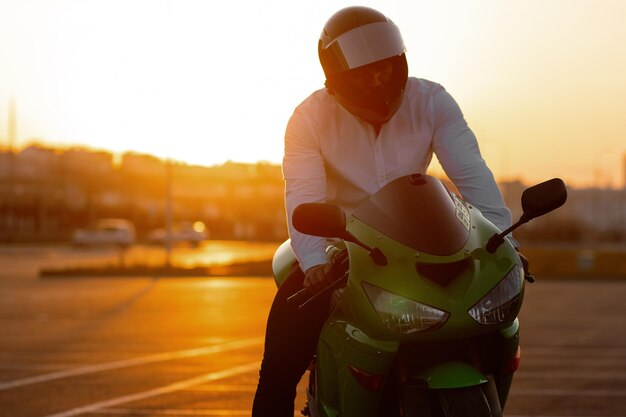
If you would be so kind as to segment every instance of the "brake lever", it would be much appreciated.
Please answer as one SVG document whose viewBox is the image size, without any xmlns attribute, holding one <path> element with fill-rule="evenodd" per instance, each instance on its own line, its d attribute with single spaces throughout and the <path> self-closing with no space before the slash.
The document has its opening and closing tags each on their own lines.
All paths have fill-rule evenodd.
<svg viewBox="0 0 626 417">
<path fill-rule="evenodd" d="M 312 302 L 322 295 L 330 290 L 336 289 L 346 282 L 348 277 L 348 272 L 345 275 L 334 281 L 330 284 L 324 288 L 305 299 L 303 303 L 299 305 L 298 309 L 301 310 L 308 304 Z M 304 288 L 288 298 L 289 302 L 292 298 L 297 299 L 304 298 L 304 296 L 299 294 L 303 293 L 309 296 L 310 292 L 308 288 Z"/>
<path fill-rule="evenodd" d="M 318 292 L 311 294 L 311 291 L 307 288 L 303 288 L 287 298 L 287 302 L 290 303 L 299 302 L 299 310 L 303 309 L 307 304 L 316 299 L 322 294 L 331 289 L 335 289 L 347 281 L 349 273 L 348 270 L 349 258 L 346 250 L 337 255 L 336 261 L 333 264 L 333 271 L 344 271 L 340 277 Z"/>
<path fill-rule="evenodd" d="M 305 287 L 288 297 L 287 300 L 288 303 L 298 302 L 299 303 L 302 301 L 306 302 L 309 297 L 310 297 L 310 293 L 309 289 Z"/>
</svg>

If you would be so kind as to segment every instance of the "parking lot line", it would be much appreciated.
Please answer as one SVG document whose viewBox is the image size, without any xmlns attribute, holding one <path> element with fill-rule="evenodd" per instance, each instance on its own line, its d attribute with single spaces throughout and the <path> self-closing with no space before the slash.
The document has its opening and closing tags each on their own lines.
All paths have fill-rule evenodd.
<svg viewBox="0 0 626 417">
<path fill-rule="evenodd" d="M 215 417 L 228 416 L 232 417 L 237 416 L 250 416 L 251 411 L 249 409 L 245 410 L 212 409 L 126 409 L 112 408 L 110 409 L 94 411 L 98 414 L 121 415 L 137 415 L 160 416 L 200 416 Z"/>
<path fill-rule="evenodd" d="M 229 351 L 263 344 L 264 339 L 259 337 L 229 342 L 217 345 L 203 347 L 171 352 L 160 353 L 146 356 L 118 361 L 75 368 L 21 379 L 0 384 L 0 390 L 5 390 L 18 387 L 65 378 L 99 372 L 166 361 L 200 356 Z"/>
<path fill-rule="evenodd" d="M 221 371 L 210 373 L 193 378 L 168 385 L 145 391 L 115 398 L 83 406 L 47 416 L 48 417 L 70 417 L 93 412 L 99 410 L 149 398 L 182 390 L 197 385 L 222 379 L 257 370 L 260 368 L 260 362 L 256 361 L 254 362 L 241 365 Z"/>
</svg>

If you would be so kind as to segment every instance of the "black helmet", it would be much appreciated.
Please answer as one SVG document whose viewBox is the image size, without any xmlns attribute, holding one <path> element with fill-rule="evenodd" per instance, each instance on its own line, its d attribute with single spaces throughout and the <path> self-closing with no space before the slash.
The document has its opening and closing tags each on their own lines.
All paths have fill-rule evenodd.
<svg viewBox="0 0 626 417">
<path fill-rule="evenodd" d="M 404 44 L 398 27 L 382 13 L 367 7 L 356 6 L 341 9 L 328 20 L 323 30 L 318 43 L 318 55 L 326 77 L 326 87 L 347 110 L 366 121 L 373 123 L 383 123 L 389 120 L 401 105 L 408 75 Z"/>
</svg>

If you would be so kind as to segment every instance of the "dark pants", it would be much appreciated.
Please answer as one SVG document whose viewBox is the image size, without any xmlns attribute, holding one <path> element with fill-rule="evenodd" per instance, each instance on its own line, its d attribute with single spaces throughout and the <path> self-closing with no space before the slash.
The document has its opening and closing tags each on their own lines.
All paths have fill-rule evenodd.
<svg viewBox="0 0 626 417">
<path fill-rule="evenodd" d="M 279 288 L 270 310 L 267 324 L 265 340 L 265 350 L 259 374 L 259 381 L 253 404 L 252 417 L 293 417 L 297 385 L 308 367 L 315 353 L 318 338 L 322 327 L 329 313 L 330 294 L 325 294 L 299 311 L 297 303 L 287 303 L 287 298 L 302 288 L 304 275 L 300 269 L 296 268 Z"/>
</svg>

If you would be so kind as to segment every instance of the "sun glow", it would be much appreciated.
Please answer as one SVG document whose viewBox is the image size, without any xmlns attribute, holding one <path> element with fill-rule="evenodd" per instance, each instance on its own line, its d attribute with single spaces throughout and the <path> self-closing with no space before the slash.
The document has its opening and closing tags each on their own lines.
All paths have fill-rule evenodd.
<svg viewBox="0 0 626 417">
<path fill-rule="evenodd" d="M 0 143 L 5 147 L 9 96 L 17 97 L 17 139 L 8 145 L 21 147 L 33 138 L 56 145 L 79 144 L 119 152 L 131 150 L 208 166 L 228 160 L 247 162 L 262 160 L 279 163 L 282 157 L 282 138 L 286 122 L 295 106 L 311 92 L 324 84 L 316 53 L 317 37 L 326 19 L 349 1 L 290 2 L 282 0 L 233 2 L 118 0 L 104 2 L 93 0 L 0 0 Z M 582 0 L 530 1 L 514 4 L 490 0 L 476 1 L 412 2 L 398 1 L 364 1 L 389 15 L 399 25 L 406 43 L 410 74 L 440 82 L 457 99 L 480 143 L 483 154 L 497 177 L 535 180 L 559 175 L 579 184 L 621 185 L 626 134 L 626 119 L 621 116 L 622 103 L 626 100 L 626 26 L 626 4 L 620 0 L 596 2 Z"/>
</svg>

